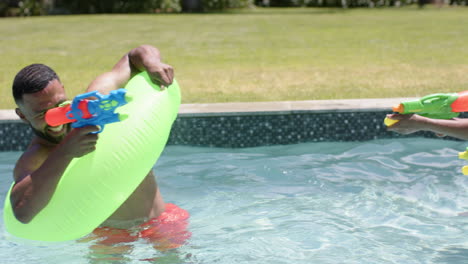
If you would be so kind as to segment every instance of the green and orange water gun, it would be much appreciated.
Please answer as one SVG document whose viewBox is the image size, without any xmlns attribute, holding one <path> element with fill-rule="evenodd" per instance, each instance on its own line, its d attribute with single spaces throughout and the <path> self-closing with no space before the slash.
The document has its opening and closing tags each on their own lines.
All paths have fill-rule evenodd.
<svg viewBox="0 0 468 264">
<path fill-rule="evenodd" d="M 393 107 L 392 111 L 402 114 L 416 114 L 430 118 L 441 119 L 450 119 L 459 116 L 460 112 L 468 112 L 468 91 L 465 91 L 457 93 L 440 93 L 428 95 L 417 100 L 403 102 Z M 385 118 L 384 122 L 386 126 L 391 126 L 400 120 Z M 459 158 L 462 159 L 468 160 L 468 147 L 465 152 L 459 152 Z M 468 175 L 468 166 L 463 166 L 462 171 L 463 175 Z"/>
<path fill-rule="evenodd" d="M 430 118 L 441 119 L 450 119 L 459 116 L 460 112 L 464 112 L 468 111 L 468 91 L 464 91 L 457 93 L 438 93 L 425 96 L 420 99 L 403 102 L 393 107 L 393 111 L 402 114 L 416 114 Z M 384 122 L 388 127 L 398 122 L 398 120 L 387 118 L 385 118 Z"/>
</svg>

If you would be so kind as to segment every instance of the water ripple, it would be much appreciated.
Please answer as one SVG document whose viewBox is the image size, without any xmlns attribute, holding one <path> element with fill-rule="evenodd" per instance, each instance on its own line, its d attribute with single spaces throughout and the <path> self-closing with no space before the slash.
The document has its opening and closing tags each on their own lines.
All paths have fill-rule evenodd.
<svg viewBox="0 0 468 264">
<path fill-rule="evenodd" d="M 168 146 L 154 168 L 165 201 L 174 202 L 191 213 L 190 230 L 193 234 L 189 244 L 173 252 L 155 252 L 140 242 L 133 244 L 133 252 L 124 258 L 128 263 L 141 263 L 140 259 L 156 257 L 163 263 L 251 263 L 255 264 L 288 263 L 302 264 L 343 263 L 377 263 L 468 263 L 468 218 L 464 214 L 468 215 L 468 177 L 460 174 L 460 169 L 466 162 L 457 158 L 457 154 L 465 148 L 462 142 L 416 138 L 417 139 L 383 140 L 364 142 L 329 142 L 241 149 L 228 149 Z M 59 245 L 29 245 L 13 242 L 4 235 L 0 243 L 0 258 L 11 263 L 47 263 L 54 258 L 67 263 L 88 263 L 86 244 L 71 243 Z M 19 157 L 17 152 L 9 155 L 0 156 L 0 179 L 8 178 L 15 160 L 9 156 Z M 2 182 L 2 196 L 6 193 L 8 180 Z"/>
</svg>

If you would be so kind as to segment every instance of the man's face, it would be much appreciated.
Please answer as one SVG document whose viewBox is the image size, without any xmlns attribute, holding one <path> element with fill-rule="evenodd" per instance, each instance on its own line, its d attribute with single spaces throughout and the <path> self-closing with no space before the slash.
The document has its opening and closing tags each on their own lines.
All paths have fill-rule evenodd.
<svg viewBox="0 0 468 264">
<path fill-rule="evenodd" d="M 18 106 L 17 113 L 21 119 L 30 125 L 34 131 L 36 135 L 50 142 L 55 143 L 60 142 L 69 130 L 69 125 L 62 125 L 55 127 L 50 127 L 45 121 L 45 115 L 46 111 L 57 106 L 67 100 L 66 97 L 63 85 L 56 79 L 49 82 L 45 89 L 35 93 L 27 94 L 23 94 L 23 101 Z"/>
</svg>

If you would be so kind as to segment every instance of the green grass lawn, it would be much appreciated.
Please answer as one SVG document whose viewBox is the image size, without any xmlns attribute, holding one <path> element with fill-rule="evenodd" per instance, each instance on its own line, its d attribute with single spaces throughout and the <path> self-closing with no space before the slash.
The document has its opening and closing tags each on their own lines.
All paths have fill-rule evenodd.
<svg viewBox="0 0 468 264">
<path fill-rule="evenodd" d="M 1 92 L 0 109 L 14 108 L 14 103 L 11 97 L 11 84 L 15 74 L 23 67 L 32 63 L 45 63 L 56 70 L 71 97 L 84 91 L 90 81 L 99 74 L 110 69 L 124 53 L 141 44 L 153 44 L 162 51 L 164 61 L 174 66 L 183 94 L 183 103 L 229 102 L 398 97 L 420 96 L 437 92 L 452 92 L 468 90 L 468 8 L 427 8 L 420 10 L 414 7 L 401 8 L 363 9 L 259 9 L 238 11 L 224 14 L 116 15 L 60 16 L 0 19 L 0 86 Z"/>
</svg>

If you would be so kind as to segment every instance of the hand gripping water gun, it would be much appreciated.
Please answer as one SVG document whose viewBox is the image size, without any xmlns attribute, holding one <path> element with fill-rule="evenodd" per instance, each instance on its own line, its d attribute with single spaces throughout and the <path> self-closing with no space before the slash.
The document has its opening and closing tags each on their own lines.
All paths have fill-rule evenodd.
<svg viewBox="0 0 468 264">
<path fill-rule="evenodd" d="M 464 91 L 459 93 L 440 93 L 428 95 L 417 100 L 403 102 L 398 105 L 393 107 L 393 111 L 402 114 L 406 114 L 415 113 L 426 117 L 438 119 L 450 119 L 458 116 L 460 112 L 464 112 L 468 111 L 468 91 Z M 396 120 L 385 118 L 384 122 L 388 127 L 398 122 L 398 120 Z"/>
<path fill-rule="evenodd" d="M 126 93 L 126 89 L 121 88 L 121 89 L 111 91 L 109 95 L 103 95 L 96 91 L 86 93 L 76 96 L 70 104 L 69 103 L 63 104 L 58 107 L 48 110 L 45 115 L 45 120 L 49 126 L 58 126 L 72 122 L 72 127 L 77 128 L 89 125 L 96 125 L 100 127 L 100 130 L 93 133 L 98 133 L 102 132 L 105 125 L 111 123 L 120 121 L 125 119 L 128 115 L 114 113 L 115 109 L 131 101 L 131 97 Z"/>
<path fill-rule="evenodd" d="M 406 114 L 415 113 L 426 117 L 440 119 L 448 119 L 456 117 L 462 112 L 468 112 L 468 91 L 462 91 L 464 92 L 443 94 L 441 93 L 428 95 L 418 100 L 403 102 L 393 108 L 393 111 L 402 114 Z M 387 118 L 385 118 L 384 122 L 388 127 L 400 121 Z M 462 159 L 468 160 L 468 147 L 465 152 L 459 152 L 459 158 Z M 468 175 L 468 166 L 463 166 L 462 171 L 463 175 Z"/>
</svg>

